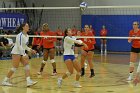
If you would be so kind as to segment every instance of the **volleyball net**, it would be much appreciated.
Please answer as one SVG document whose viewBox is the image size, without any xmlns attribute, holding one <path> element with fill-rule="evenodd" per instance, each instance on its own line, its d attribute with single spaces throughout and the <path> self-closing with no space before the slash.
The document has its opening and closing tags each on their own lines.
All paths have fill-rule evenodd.
<svg viewBox="0 0 140 93">
<path fill-rule="evenodd" d="M 77 7 L 43 7 L 45 6 L 39 7 L 35 7 L 35 5 L 32 6 L 34 7 L 14 7 L 4 8 L 0 8 L 1 13 L 3 13 L 4 17 L 1 17 L 0 23 L 0 28 L 1 32 L 2 33 L 9 30 L 13 33 L 18 25 L 22 23 L 24 19 L 24 21 L 29 23 L 31 32 L 35 32 L 39 29 L 41 32 L 41 27 L 43 23 L 49 23 L 49 27 L 52 31 L 56 31 L 59 26 L 64 32 L 65 28 L 73 28 L 74 26 L 79 30 L 83 29 L 85 24 L 89 25 L 93 25 L 92 26 L 95 31 L 95 36 L 93 37 L 89 37 L 79 36 L 76 38 L 94 38 L 96 39 L 96 43 L 100 48 L 100 38 L 104 38 L 108 39 L 107 43 L 108 47 L 108 50 L 113 51 L 129 51 L 130 49 L 130 45 L 127 41 L 128 38 L 137 39 L 139 39 L 139 37 L 128 37 L 129 35 L 129 31 L 134 28 L 132 28 L 132 23 L 135 21 L 140 21 L 140 6 L 88 6 L 86 10 L 85 11 L 81 11 L 79 6 Z M 105 26 L 108 31 L 108 35 L 104 37 L 100 37 L 100 29 L 101 31 L 103 25 Z M 8 15 L 17 14 L 21 14 L 23 19 L 17 19 L 12 16 L 12 18 L 9 18 L 4 15 Z M 31 34 L 28 36 L 33 37 L 47 37 L 64 38 L 61 36 L 39 36 Z M 11 34 L 7 36 L 10 37 L 15 37 L 16 35 L 17 34 Z M 6 35 L 2 34 L 0 36 L 1 37 L 2 37 Z M 7 29 L 6 26 L 10 26 Z"/>
</svg>

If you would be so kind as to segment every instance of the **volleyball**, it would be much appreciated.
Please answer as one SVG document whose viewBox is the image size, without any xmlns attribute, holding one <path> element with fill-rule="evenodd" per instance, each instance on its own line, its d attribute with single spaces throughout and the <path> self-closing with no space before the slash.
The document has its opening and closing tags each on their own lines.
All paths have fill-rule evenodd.
<svg viewBox="0 0 140 93">
<path fill-rule="evenodd" d="M 87 3 L 86 2 L 82 2 L 80 5 L 80 8 L 83 12 L 87 7 Z"/>
</svg>

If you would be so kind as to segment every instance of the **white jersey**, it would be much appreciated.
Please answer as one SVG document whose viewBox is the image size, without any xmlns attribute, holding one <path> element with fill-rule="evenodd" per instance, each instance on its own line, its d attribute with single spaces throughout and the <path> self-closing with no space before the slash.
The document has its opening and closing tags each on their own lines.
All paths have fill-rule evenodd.
<svg viewBox="0 0 140 93">
<path fill-rule="evenodd" d="M 15 54 L 26 55 L 25 50 L 29 51 L 32 49 L 27 46 L 29 40 L 29 36 L 24 34 L 21 32 L 16 36 L 16 41 L 11 53 L 11 54 Z"/>
<path fill-rule="evenodd" d="M 74 55 L 74 43 L 82 44 L 83 42 L 80 40 L 75 40 L 77 39 L 73 36 L 69 37 L 71 36 L 66 36 L 64 39 L 64 55 Z"/>
</svg>

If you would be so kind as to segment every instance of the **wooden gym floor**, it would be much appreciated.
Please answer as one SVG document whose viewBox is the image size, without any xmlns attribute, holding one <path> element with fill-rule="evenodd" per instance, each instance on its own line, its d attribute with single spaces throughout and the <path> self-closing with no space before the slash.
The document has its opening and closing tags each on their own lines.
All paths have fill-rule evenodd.
<svg viewBox="0 0 140 93">
<path fill-rule="evenodd" d="M 138 86 L 132 86 L 134 85 L 130 82 L 127 82 L 126 79 L 128 77 L 129 59 L 129 54 L 109 54 L 106 56 L 103 55 L 103 56 L 95 54 L 93 60 L 96 76 L 92 78 L 89 78 L 90 73 L 89 72 L 89 67 L 87 67 L 86 71 L 86 75 L 80 79 L 80 82 L 83 87 L 81 88 L 75 88 L 73 87 L 73 83 L 75 78 L 75 74 L 64 80 L 63 83 L 62 88 L 58 88 L 57 85 L 57 78 L 61 76 L 67 70 L 62 58 L 62 56 L 56 56 L 57 69 L 58 75 L 56 76 L 51 76 L 52 71 L 52 67 L 50 63 L 47 63 L 44 70 L 42 77 L 37 75 L 37 71 L 38 72 L 40 67 L 40 63 L 42 60 L 42 58 L 34 58 L 30 60 L 31 73 L 31 77 L 34 81 L 35 80 L 39 82 L 35 85 L 29 88 L 26 88 L 26 82 L 24 74 L 24 69 L 22 65 L 20 65 L 20 66 L 16 72 L 12 77 L 11 82 L 15 85 L 11 87 L 1 86 L 0 87 L 0 93 L 140 93 L 140 84 L 136 85 Z M 0 64 L 0 82 L 1 82 L 11 67 L 11 60 L 6 60 L 2 61 L 1 59 Z M 137 62 L 136 66 L 137 68 L 137 64 L 138 64 Z"/>
</svg>

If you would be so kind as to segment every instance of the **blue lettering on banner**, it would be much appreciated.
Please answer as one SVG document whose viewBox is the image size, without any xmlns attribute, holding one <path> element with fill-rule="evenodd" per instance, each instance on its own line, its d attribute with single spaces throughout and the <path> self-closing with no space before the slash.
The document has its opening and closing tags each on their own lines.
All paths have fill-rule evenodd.
<svg viewBox="0 0 140 93">
<path fill-rule="evenodd" d="M 12 29 L 10 30 L 14 29 L 19 25 L 25 22 L 26 22 L 26 17 L 27 19 L 26 15 L 18 13 L 6 13 L 0 12 L 0 29 Z"/>
</svg>

